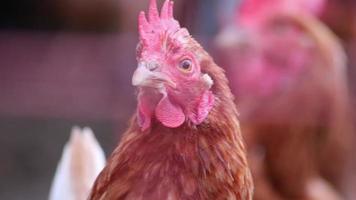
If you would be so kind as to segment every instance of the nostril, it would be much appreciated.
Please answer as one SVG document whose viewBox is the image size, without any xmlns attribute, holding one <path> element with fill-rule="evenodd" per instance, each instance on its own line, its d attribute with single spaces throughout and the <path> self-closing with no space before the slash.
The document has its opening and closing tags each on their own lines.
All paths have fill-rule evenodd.
<svg viewBox="0 0 356 200">
<path fill-rule="evenodd" d="M 148 70 L 152 71 L 156 70 L 159 66 L 159 64 L 155 62 L 151 62 L 146 65 L 147 69 L 150 69 Z"/>
</svg>

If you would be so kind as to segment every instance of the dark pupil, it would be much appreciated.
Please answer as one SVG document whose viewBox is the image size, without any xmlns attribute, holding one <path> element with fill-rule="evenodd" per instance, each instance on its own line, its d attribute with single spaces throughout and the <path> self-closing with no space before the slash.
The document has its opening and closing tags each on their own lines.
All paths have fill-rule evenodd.
<svg viewBox="0 0 356 200">
<path fill-rule="evenodd" d="M 186 70 L 190 69 L 191 64 L 190 61 L 186 61 L 188 60 L 184 61 L 183 61 L 181 65 L 182 68 Z"/>
</svg>

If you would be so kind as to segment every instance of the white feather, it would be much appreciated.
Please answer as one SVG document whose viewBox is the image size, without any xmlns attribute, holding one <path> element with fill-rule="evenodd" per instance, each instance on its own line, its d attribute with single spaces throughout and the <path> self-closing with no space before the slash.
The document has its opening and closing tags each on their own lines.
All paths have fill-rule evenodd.
<svg viewBox="0 0 356 200">
<path fill-rule="evenodd" d="M 81 130 L 79 127 L 73 127 L 69 142 L 65 145 L 61 159 L 58 165 L 50 191 L 49 200 L 86 200 L 91 188 L 97 176 L 103 168 L 105 164 L 105 157 L 104 153 L 90 128 L 85 128 Z"/>
</svg>

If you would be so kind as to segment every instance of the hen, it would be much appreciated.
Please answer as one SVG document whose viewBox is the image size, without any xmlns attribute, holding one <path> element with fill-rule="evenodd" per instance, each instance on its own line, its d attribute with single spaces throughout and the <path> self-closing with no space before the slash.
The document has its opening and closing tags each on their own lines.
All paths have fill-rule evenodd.
<svg viewBox="0 0 356 200">
<path fill-rule="evenodd" d="M 105 156 L 91 129 L 85 127 L 82 131 L 79 127 L 74 127 L 72 130 L 70 139 L 64 148 L 62 158 L 58 165 L 50 191 L 49 200 L 83 200 L 87 198 L 96 177 L 103 168 L 105 164 Z"/>
<path fill-rule="evenodd" d="M 94 200 L 104 199 L 109 200 L 133 199 L 138 200 L 166 200 L 232 199 L 245 200 L 252 199 L 253 185 L 246 158 L 245 149 L 240 131 L 236 108 L 223 70 L 215 64 L 213 60 L 208 54 L 173 17 L 173 2 L 166 0 L 159 15 L 155 0 L 151 0 L 147 21 L 144 11 L 140 13 L 138 21 L 140 40 L 137 50 L 138 67 L 133 75 L 132 82 L 138 89 L 138 105 L 137 112 L 133 117 L 129 127 L 109 159 L 107 165 L 97 178 L 89 199 Z"/>
<path fill-rule="evenodd" d="M 345 174 L 350 154 L 350 145 L 352 134 L 352 127 L 348 113 L 348 97 L 346 73 L 346 59 L 342 47 L 334 34 L 313 15 L 319 12 L 322 1 L 305 1 L 271 0 L 267 1 L 253 0 L 248 0 L 243 3 L 236 23 L 227 29 L 218 36 L 217 41 L 221 53 L 220 60 L 226 66 L 231 83 L 232 89 L 238 100 L 237 104 L 241 115 L 242 128 L 249 147 L 252 173 L 255 178 L 256 190 L 255 199 L 340 199 L 339 193 L 344 189 Z"/>
</svg>

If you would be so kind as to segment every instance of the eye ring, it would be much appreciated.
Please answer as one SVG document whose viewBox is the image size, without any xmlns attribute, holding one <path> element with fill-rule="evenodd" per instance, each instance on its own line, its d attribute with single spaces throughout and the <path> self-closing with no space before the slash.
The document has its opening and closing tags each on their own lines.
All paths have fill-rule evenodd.
<svg viewBox="0 0 356 200">
<path fill-rule="evenodd" d="M 186 59 L 181 60 L 178 67 L 182 72 L 187 73 L 191 72 L 193 68 L 193 64 L 191 60 L 186 58 Z"/>
</svg>

